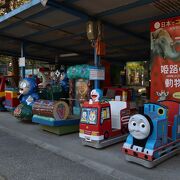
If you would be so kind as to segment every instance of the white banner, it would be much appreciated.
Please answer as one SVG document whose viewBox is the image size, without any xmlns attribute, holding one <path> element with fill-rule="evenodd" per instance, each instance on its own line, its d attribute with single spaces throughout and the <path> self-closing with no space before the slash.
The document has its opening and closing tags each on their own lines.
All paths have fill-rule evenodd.
<svg viewBox="0 0 180 180">
<path fill-rule="evenodd" d="M 19 67 L 25 67 L 25 57 L 20 57 L 19 60 Z"/>
<path fill-rule="evenodd" d="M 105 69 L 103 68 L 97 69 L 99 68 L 95 69 L 96 68 L 92 69 L 94 68 L 90 69 L 90 78 L 88 79 L 93 80 L 105 80 Z"/>
</svg>

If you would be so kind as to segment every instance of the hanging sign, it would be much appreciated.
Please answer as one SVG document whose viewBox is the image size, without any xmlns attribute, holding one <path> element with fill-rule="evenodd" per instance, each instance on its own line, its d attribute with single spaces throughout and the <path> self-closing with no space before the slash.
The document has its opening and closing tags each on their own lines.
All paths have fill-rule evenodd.
<svg viewBox="0 0 180 180">
<path fill-rule="evenodd" d="M 90 71 L 90 78 L 88 79 L 93 80 L 105 80 L 105 69 L 103 68 L 99 68 L 93 67 L 95 68 L 91 68 Z"/>
<path fill-rule="evenodd" d="M 25 67 L 25 57 L 20 57 L 19 60 L 19 67 Z"/>
</svg>

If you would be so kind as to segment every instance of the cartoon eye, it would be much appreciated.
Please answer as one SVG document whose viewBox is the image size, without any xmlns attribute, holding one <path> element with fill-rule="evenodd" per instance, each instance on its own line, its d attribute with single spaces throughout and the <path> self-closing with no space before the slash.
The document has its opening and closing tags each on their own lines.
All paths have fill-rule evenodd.
<svg viewBox="0 0 180 180">
<path fill-rule="evenodd" d="M 142 124 L 141 122 L 140 127 L 145 128 L 145 124 L 143 122 Z"/>
<path fill-rule="evenodd" d="M 134 121 L 133 120 L 131 124 L 134 126 L 136 126 L 136 122 Z"/>
<path fill-rule="evenodd" d="M 161 115 L 165 114 L 164 113 L 164 109 L 160 108 L 158 110 L 158 114 Z"/>
<path fill-rule="evenodd" d="M 21 88 L 25 88 L 26 86 L 26 84 L 27 83 L 23 82 L 20 84 Z"/>
<path fill-rule="evenodd" d="M 24 88 L 26 87 L 26 83 L 24 81 L 22 84 L 23 89 Z"/>
</svg>

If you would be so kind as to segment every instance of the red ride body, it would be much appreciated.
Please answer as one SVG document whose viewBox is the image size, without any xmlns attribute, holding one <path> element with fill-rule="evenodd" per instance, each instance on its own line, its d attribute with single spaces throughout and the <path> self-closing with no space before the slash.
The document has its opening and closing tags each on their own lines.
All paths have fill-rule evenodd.
<svg viewBox="0 0 180 180">
<path fill-rule="evenodd" d="M 127 129 L 128 122 L 130 115 L 130 110 L 129 106 L 127 102 L 121 102 L 123 105 L 123 107 L 116 107 L 116 112 L 120 113 L 119 114 L 118 118 L 117 115 L 112 117 L 112 113 L 111 104 L 109 103 L 116 103 L 116 101 L 112 102 L 94 102 L 95 103 L 84 102 L 83 106 L 82 107 L 82 111 L 86 111 L 86 109 L 89 113 L 92 109 L 92 111 L 96 111 L 96 121 L 92 123 L 88 123 L 89 119 L 90 119 L 88 115 L 87 121 L 82 122 L 82 118 L 81 116 L 80 129 L 80 133 L 79 135 L 82 140 L 88 142 L 89 144 L 87 145 L 92 146 L 97 148 L 101 148 L 100 143 L 107 140 L 113 140 L 113 138 L 121 137 L 122 136 L 127 135 L 128 131 Z M 111 118 L 112 118 L 115 117 L 116 121 L 116 122 L 114 123 L 113 123 Z M 105 114 L 108 118 L 104 118 L 103 112 L 105 109 Z M 114 124 L 116 124 L 117 123 L 118 124 L 116 128 Z M 97 145 L 96 143 L 98 143 L 98 147 Z"/>
</svg>

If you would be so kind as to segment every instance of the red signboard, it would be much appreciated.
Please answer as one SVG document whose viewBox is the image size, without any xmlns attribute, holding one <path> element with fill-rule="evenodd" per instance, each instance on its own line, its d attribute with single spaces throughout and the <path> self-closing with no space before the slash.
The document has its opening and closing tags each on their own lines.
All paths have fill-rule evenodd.
<svg viewBox="0 0 180 180">
<path fill-rule="evenodd" d="M 179 101 L 180 103 L 180 16 L 176 17 L 153 22 L 151 24 L 151 80 L 151 101 L 155 102 L 161 100 L 172 100 Z"/>
</svg>

